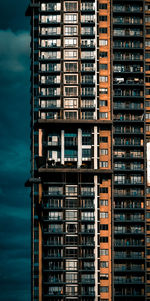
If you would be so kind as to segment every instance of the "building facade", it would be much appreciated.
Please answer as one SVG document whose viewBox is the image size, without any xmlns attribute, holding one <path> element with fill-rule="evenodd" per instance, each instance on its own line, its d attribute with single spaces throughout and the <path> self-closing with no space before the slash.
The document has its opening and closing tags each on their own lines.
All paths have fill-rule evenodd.
<svg viewBox="0 0 150 301">
<path fill-rule="evenodd" d="M 31 177 L 28 182 L 31 186 L 32 212 L 32 301 L 52 300 L 56 301 L 138 301 L 150 300 L 150 110 L 150 0 L 101 0 L 97 1 L 73 0 L 32 0 L 26 12 L 31 21 Z"/>
</svg>

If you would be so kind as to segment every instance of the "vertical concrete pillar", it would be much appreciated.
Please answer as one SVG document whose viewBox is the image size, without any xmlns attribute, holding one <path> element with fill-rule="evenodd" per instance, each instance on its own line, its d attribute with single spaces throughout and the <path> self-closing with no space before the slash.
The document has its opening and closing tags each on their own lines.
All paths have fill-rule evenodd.
<svg viewBox="0 0 150 301">
<path fill-rule="evenodd" d="M 82 129 L 79 128 L 78 131 L 78 158 L 77 167 L 79 168 L 82 164 Z"/>
<path fill-rule="evenodd" d="M 64 130 L 61 130 L 61 164 L 64 164 L 64 143 L 65 145 L 64 138 Z"/>
<path fill-rule="evenodd" d="M 94 169 L 97 169 L 97 159 L 98 155 L 97 144 L 98 143 L 97 140 L 97 126 L 94 126 Z"/>
<path fill-rule="evenodd" d="M 97 217 L 98 209 L 97 211 L 98 205 L 98 201 L 97 188 L 97 184 L 98 180 L 96 174 L 94 177 L 94 194 L 95 194 L 94 198 L 94 202 L 95 218 L 95 225 L 94 230 L 95 228 L 95 234 L 94 238 L 95 242 L 95 300 L 97 301 L 98 299 L 98 233 L 97 229 L 98 225 L 97 226 L 98 222 L 98 215 Z"/>
</svg>

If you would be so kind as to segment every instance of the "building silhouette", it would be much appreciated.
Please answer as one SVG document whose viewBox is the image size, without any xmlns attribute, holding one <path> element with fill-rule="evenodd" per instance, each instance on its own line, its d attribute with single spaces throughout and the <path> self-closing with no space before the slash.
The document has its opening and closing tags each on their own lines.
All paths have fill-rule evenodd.
<svg viewBox="0 0 150 301">
<path fill-rule="evenodd" d="M 32 0 L 26 12 L 31 21 L 31 178 L 27 181 L 31 188 L 32 210 L 32 301 L 52 300 L 57 301 L 138 301 L 150 300 L 150 136 L 150 0 L 101 0 L 97 1 L 73 0 L 38 1 Z"/>
</svg>

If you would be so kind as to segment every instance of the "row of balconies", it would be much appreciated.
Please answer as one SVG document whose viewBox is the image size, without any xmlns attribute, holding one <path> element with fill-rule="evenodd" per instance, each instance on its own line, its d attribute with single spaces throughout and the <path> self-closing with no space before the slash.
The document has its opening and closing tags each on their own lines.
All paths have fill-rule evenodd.
<svg viewBox="0 0 150 301">
<path fill-rule="evenodd" d="M 133 260 L 142 260 L 140 259 L 144 260 L 145 258 L 144 259 L 144 254 L 145 253 L 141 252 L 136 251 L 138 252 L 134 252 L 128 251 L 129 252 L 124 251 L 122 252 L 118 252 L 116 251 L 114 255 L 114 259 L 120 260 L 118 259 L 125 260 L 123 259 L 131 261 L 129 260 L 131 260 L 135 261 Z"/>
<path fill-rule="evenodd" d="M 134 54 L 128 53 L 129 54 L 125 53 L 117 53 L 117 54 L 115 53 L 113 57 L 113 60 L 116 61 L 125 61 L 123 60 L 130 61 L 142 61 L 143 59 L 143 55 L 138 54 Z"/>
<path fill-rule="evenodd" d="M 41 6 L 41 12 L 59 12 L 61 10 L 61 6 L 60 3 L 42 3 Z M 77 2 L 65 2 L 64 5 L 64 12 L 77 12 L 80 8 L 78 8 Z M 95 11 L 95 3 L 91 2 L 81 2 L 81 6 L 81 11 Z"/>
<path fill-rule="evenodd" d="M 143 164 L 139 164 L 141 163 L 137 164 L 136 161 L 134 165 L 134 163 L 129 164 L 129 163 L 124 164 L 126 163 L 122 162 L 115 162 L 114 167 L 115 170 L 124 171 L 122 170 L 127 171 L 125 170 L 133 172 L 134 171 L 138 171 L 143 172 Z"/>
<path fill-rule="evenodd" d="M 136 49 L 140 50 L 140 48 L 143 52 L 143 43 L 137 40 L 131 40 L 131 37 L 130 40 L 119 40 L 117 39 L 119 38 L 115 39 L 115 36 L 114 39 L 113 48 L 120 48 L 123 50 L 121 51 L 134 50 L 138 50 Z"/>
<path fill-rule="evenodd" d="M 113 12 L 118 12 L 125 13 L 123 12 L 129 13 L 133 13 L 131 12 L 135 13 L 139 13 L 139 12 L 143 13 L 143 7 L 141 5 L 127 4 L 114 4 L 113 8 Z"/>
<path fill-rule="evenodd" d="M 121 222 L 119 223 L 126 222 L 142 222 L 144 221 L 144 217 L 143 214 L 137 213 L 131 214 L 127 213 L 129 214 L 117 213 L 119 214 L 115 214 L 114 217 L 114 221 L 117 222 Z M 136 226 L 132 226 L 132 228 L 135 228 L 136 230 Z M 142 226 L 138 226 L 139 228 Z M 131 226 L 130 229 L 131 230 Z"/>
<path fill-rule="evenodd" d="M 138 188 L 132 189 L 133 188 L 128 189 L 130 188 L 126 189 L 119 189 L 121 188 L 117 189 L 115 187 L 114 193 L 114 197 L 118 198 L 122 197 L 121 198 L 123 197 L 124 198 L 128 197 L 126 198 L 130 197 L 129 198 L 133 197 L 136 198 L 138 197 L 139 198 L 144 197 L 144 191 L 142 189 Z"/>
<path fill-rule="evenodd" d="M 40 97 L 59 97 L 59 99 L 61 95 L 66 97 L 93 97 L 94 99 L 95 95 L 95 89 L 91 87 L 90 88 L 88 83 L 87 82 L 87 87 L 83 88 L 81 88 L 81 95 L 79 95 L 77 90 L 77 86 L 73 86 L 66 87 L 65 92 L 63 95 L 61 93 L 60 88 L 41 88 Z M 135 91 L 137 97 L 139 95 L 138 90 L 137 90 Z M 137 91 L 137 94 L 136 92 Z"/>
<path fill-rule="evenodd" d="M 117 125 L 114 129 L 114 133 L 117 134 L 134 134 L 132 133 L 137 134 L 143 134 L 143 128 L 141 127 L 130 126 L 128 127 L 125 126 L 117 127 Z"/>
<path fill-rule="evenodd" d="M 80 106 L 78 106 L 78 99 L 76 99 L 73 101 L 66 99 L 63 101 L 63 105 L 61 105 L 61 100 L 59 99 L 55 100 L 56 99 L 52 100 L 41 100 L 40 108 L 44 110 L 49 109 L 57 108 L 60 109 L 64 109 L 64 110 L 68 108 L 69 109 L 88 108 L 87 109 L 95 108 L 95 104 L 94 104 L 93 100 L 89 99 L 85 100 L 86 99 L 82 99 L 81 102 Z"/>
<path fill-rule="evenodd" d="M 54 187 L 50 189 L 46 192 L 45 190 L 43 193 L 44 198 L 46 196 L 61 196 L 65 197 L 66 195 L 66 197 L 70 196 L 81 197 L 90 197 L 94 198 L 94 194 L 95 196 L 93 189 L 94 191 L 94 188 L 84 187 L 82 188 L 81 186 L 80 190 L 81 188 L 80 192 L 76 190 L 75 191 L 71 190 L 73 191 L 67 191 L 67 189 L 65 193 L 63 190 L 63 187 Z"/>
<path fill-rule="evenodd" d="M 115 239 L 114 244 L 115 247 L 131 247 L 136 248 L 143 247 L 144 249 L 144 244 L 145 246 L 144 240 L 130 238 L 128 239 Z"/>
<path fill-rule="evenodd" d="M 144 94 L 143 90 L 137 89 L 125 89 L 117 88 L 119 89 L 114 89 L 114 96 L 121 97 L 119 96 L 128 97 L 143 97 L 144 95 Z"/>
<path fill-rule="evenodd" d="M 113 107 L 114 110 L 121 110 L 119 109 L 124 110 L 124 109 L 127 110 L 143 110 L 143 103 L 139 103 L 138 101 L 138 103 L 134 102 L 124 102 L 118 101 L 120 102 L 115 101 L 117 102 L 114 102 Z"/>
<path fill-rule="evenodd" d="M 47 63 L 48 64 L 44 63 L 41 63 L 41 65 L 39 69 L 39 72 L 46 73 L 56 72 L 61 71 L 61 67 L 59 63 L 49 63 L 51 64 Z M 93 63 L 82 63 L 81 66 L 81 70 L 79 71 L 84 72 L 95 72 L 95 64 Z M 68 64 L 65 65 L 65 72 L 76 73 L 78 72 L 78 68 L 75 69 L 73 68 L 77 66 L 75 66 L 68 63 Z"/>
<path fill-rule="evenodd" d="M 58 295 L 59 296 L 64 297 L 62 298 L 67 297 L 73 297 L 76 299 L 72 299 L 74 300 L 78 300 L 78 297 L 86 296 L 86 299 L 84 299 L 84 301 L 87 300 L 91 301 L 91 300 L 92 297 L 92 301 L 94 300 L 95 296 L 94 288 L 93 291 L 84 290 L 86 291 L 79 293 L 81 294 L 77 293 L 70 293 L 70 295 L 67 291 L 67 293 L 63 293 L 63 290 L 61 289 L 59 289 L 59 291 L 57 286 L 56 289 L 52 292 L 51 290 L 48 292 L 45 291 L 44 294 L 44 298 L 49 297 L 53 297 L 54 299 L 57 298 L 57 299 L 55 300 L 60 301 L 65 299 L 58 299 Z M 89 297 L 90 299 L 87 299 Z M 77 297 L 77 299 L 75 298 Z"/>
<path fill-rule="evenodd" d="M 64 280 L 62 276 L 58 277 L 55 275 L 51 275 L 53 276 L 49 276 L 47 279 L 46 275 L 43 280 L 43 284 L 47 285 L 60 284 L 65 284 L 69 283 L 72 284 L 76 284 L 78 280 L 78 283 L 82 284 L 86 284 L 87 283 L 91 285 L 95 283 L 95 279 L 93 277 L 89 278 L 81 277 L 81 279 L 77 280 L 79 279 L 71 280 L 73 279 L 68 279 L 67 281 L 66 277 Z"/>
<path fill-rule="evenodd" d="M 68 60 L 66 59 L 70 60 L 70 58 L 68 57 L 66 58 L 65 56 L 62 60 L 61 56 L 61 52 L 59 51 L 48 51 L 46 52 L 42 51 L 39 57 L 39 60 L 45 61 L 48 60 L 53 60 L 57 61 Z M 94 60 L 95 62 L 95 51 L 82 51 L 81 54 L 81 61 L 84 60 Z M 73 58 L 77 60 L 77 54 L 78 50 L 74 49 L 74 50 L 76 57 Z M 71 52 L 73 52 L 72 50 L 71 48 Z"/>
<path fill-rule="evenodd" d="M 143 79 L 137 78 L 130 78 L 126 77 L 128 78 L 122 77 L 117 77 L 113 79 L 113 84 L 115 85 L 119 85 L 117 84 L 122 85 L 133 85 L 131 86 L 136 85 L 143 85 L 144 82 Z"/>
<path fill-rule="evenodd" d="M 48 84 L 49 85 L 59 84 L 60 86 L 61 80 L 60 75 L 55 76 L 57 75 L 50 76 L 46 75 L 48 76 L 41 76 L 39 83 L 39 84 L 44 85 Z M 66 85 L 70 84 L 68 85 L 73 85 L 77 86 L 78 85 L 77 76 L 76 74 L 73 78 L 73 75 L 65 75 L 65 83 Z M 93 75 L 84 75 L 83 77 L 82 75 L 81 83 L 79 84 L 86 84 L 84 85 L 94 84 L 95 86 L 94 77 Z M 137 79 L 136 83 L 138 81 Z M 141 81 L 140 82 L 141 84 Z"/>
<path fill-rule="evenodd" d="M 115 24 L 128 25 L 143 25 L 143 21 L 142 18 L 141 18 L 137 16 L 138 17 L 131 16 L 133 17 L 129 17 L 125 16 L 125 17 L 120 15 L 120 16 L 115 17 L 114 16 L 113 21 L 114 26 Z"/>
<path fill-rule="evenodd" d="M 47 48 L 45 49 L 53 48 L 57 48 L 57 50 L 61 50 L 59 49 L 63 46 L 61 46 L 61 40 L 53 40 L 55 39 L 51 40 L 44 40 L 46 39 L 42 40 L 41 39 L 40 46 L 38 47 L 43 48 Z M 81 40 L 81 50 L 83 48 L 95 48 L 96 44 L 95 44 L 94 40 L 89 39 L 89 40 L 88 39 L 84 40 Z M 72 40 L 71 38 L 70 44 L 64 44 L 64 48 L 78 48 L 76 47 L 80 48 L 77 42 L 76 46 L 73 42 L 73 38 Z M 71 44 L 71 42 L 72 42 L 74 44 Z M 85 32 L 84 36 L 86 34 Z M 69 40 L 69 37 L 68 38 Z"/>
<path fill-rule="evenodd" d="M 116 201 L 114 205 L 114 210 L 119 209 L 117 210 L 123 209 L 123 210 L 127 209 L 128 211 L 132 210 L 136 211 L 137 210 L 144 210 L 144 203 L 131 201 L 120 201 L 122 202 Z"/>
<path fill-rule="evenodd" d="M 128 73 L 142 73 L 143 71 L 143 67 L 141 67 L 141 66 L 137 64 L 135 65 L 130 65 L 132 64 L 128 65 L 124 64 L 125 65 L 121 64 L 117 64 L 119 65 L 114 64 L 114 72 L 118 72 L 121 73 L 119 72 L 125 73 L 123 72 Z M 124 63 L 126 63 L 125 61 Z"/>
<path fill-rule="evenodd" d="M 131 37 L 135 38 L 133 37 L 139 37 L 137 38 L 142 37 L 143 39 L 143 31 L 141 31 L 141 30 L 137 28 L 133 29 L 132 27 L 132 29 L 128 28 L 130 29 L 125 28 L 125 29 L 120 28 L 116 28 L 115 30 L 114 28 L 113 34 L 116 38 L 117 35 L 119 38 L 123 36 L 124 37 L 129 37 L 127 36 Z"/>
<path fill-rule="evenodd" d="M 57 210 L 64 209 L 62 210 L 66 209 L 71 208 L 69 209 L 73 208 L 73 209 L 77 208 L 79 210 L 83 210 L 92 209 L 90 210 L 94 209 L 94 204 L 91 203 L 90 205 L 90 203 L 86 205 L 81 205 L 77 203 L 74 204 L 74 207 L 70 206 L 69 208 L 67 203 L 66 205 L 64 201 L 64 205 L 63 202 L 58 202 L 56 203 L 55 201 L 55 203 L 50 200 L 48 202 L 43 204 L 42 207 L 44 210 L 55 209 L 59 209 Z M 55 199 L 56 201 L 58 200 L 56 199 Z"/>
<path fill-rule="evenodd" d="M 84 246 L 93 247 L 95 246 L 94 241 L 93 242 L 89 241 L 77 242 L 78 241 L 66 243 L 55 240 L 54 241 L 52 240 L 48 240 L 50 241 L 43 242 L 44 249 L 46 247 L 52 247 L 57 246 L 62 247 L 64 246 L 65 248 L 65 244 L 67 246 L 76 246 L 80 247 Z"/>
<path fill-rule="evenodd" d="M 52 222 L 57 221 L 57 222 L 60 221 L 58 222 L 69 221 L 73 221 L 77 220 L 77 218 L 71 219 L 71 218 L 69 219 L 63 218 L 62 214 L 57 215 L 59 216 L 44 216 L 43 219 L 45 222 L 48 221 L 46 222 L 50 221 L 54 221 Z M 79 222 L 88 221 L 92 222 L 91 221 L 95 222 L 93 221 L 96 219 L 92 216 L 86 216 L 88 217 L 84 216 L 81 216 L 81 219 L 78 219 Z"/>
<path fill-rule="evenodd" d="M 123 272 L 132 271 L 130 272 L 135 271 L 140 272 L 140 271 L 144 272 L 144 265 L 138 264 L 128 264 L 130 263 L 126 264 L 122 264 L 118 263 L 120 264 L 115 264 L 114 266 L 114 270 L 115 272 L 119 272 L 119 271 Z"/>
<path fill-rule="evenodd" d="M 114 278 L 114 284 L 127 284 L 125 285 L 130 284 L 144 284 L 144 281 L 142 277 L 132 277 L 128 278 L 121 276 L 117 277 L 116 275 Z"/>
<path fill-rule="evenodd" d="M 117 159 L 121 158 L 126 159 L 143 159 L 143 152 L 142 152 L 138 150 L 133 150 L 135 151 L 131 150 L 127 151 L 123 150 L 115 150 L 114 153 L 114 158 Z"/>
<path fill-rule="evenodd" d="M 95 256 L 94 253 L 89 253 L 90 252 L 86 253 L 84 251 L 84 254 L 77 254 L 77 252 L 73 254 L 73 252 L 71 255 L 66 253 L 64 256 L 63 251 L 63 249 L 61 253 L 61 251 L 59 252 L 54 252 L 46 253 L 43 255 L 43 259 L 45 260 L 49 259 L 62 260 L 63 258 L 72 259 L 77 259 L 77 258 L 81 260 L 87 259 L 88 260 L 93 260 L 93 261 L 95 260 Z M 93 252 L 94 248 L 88 248 L 88 251 L 92 251 Z M 138 248 L 141 245 L 137 245 Z M 74 248 L 73 245 L 72 247 Z"/>
<path fill-rule="evenodd" d="M 126 235 L 131 234 L 129 235 L 134 234 L 134 235 L 137 234 L 144 234 L 144 228 L 140 226 L 132 226 L 128 227 L 120 226 L 119 227 L 115 226 L 114 233 L 116 235 Z"/>
<path fill-rule="evenodd" d="M 130 295 L 131 299 L 133 297 L 137 298 L 135 297 L 138 297 L 143 298 L 139 300 L 145 300 L 143 299 L 145 295 L 144 294 L 144 289 L 136 288 L 127 288 L 129 289 L 125 288 L 121 289 L 122 288 L 116 288 L 115 291 L 115 295 L 118 296 L 123 297 L 124 295 L 124 297 L 128 296 L 129 297 Z"/>
<path fill-rule="evenodd" d="M 121 113 L 117 113 L 119 114 L 114 114 L 114 121 L 122 121 L 120 122 L 127 121 L 142 121 L 144 120 L 144 116 L 142 113 L 142 115 L 140 114 L 136 115 L 138 114 L 133 114 L 127 113 L 125 114 Z"/>
</svg>

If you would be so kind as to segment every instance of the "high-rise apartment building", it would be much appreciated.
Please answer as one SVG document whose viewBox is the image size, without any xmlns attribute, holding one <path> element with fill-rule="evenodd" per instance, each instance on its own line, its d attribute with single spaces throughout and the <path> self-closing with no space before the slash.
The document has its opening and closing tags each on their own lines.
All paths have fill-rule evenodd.
<svg viewBox="0 0 150 301">
<path fill-rule="evenodd" d="M 32 210 L 32 301 L 52 300 L 57 301 L 138 301 L 150 300 L 150 0 L 89 0 L 31 0 L 26 14 L 31 16 L 31 178 L 29 182 L 31 186 Z"/>
</svg>

